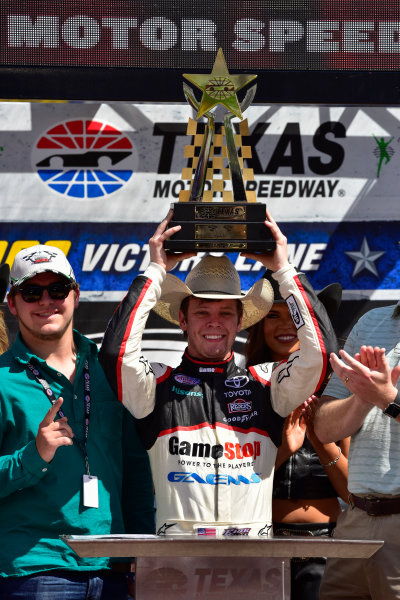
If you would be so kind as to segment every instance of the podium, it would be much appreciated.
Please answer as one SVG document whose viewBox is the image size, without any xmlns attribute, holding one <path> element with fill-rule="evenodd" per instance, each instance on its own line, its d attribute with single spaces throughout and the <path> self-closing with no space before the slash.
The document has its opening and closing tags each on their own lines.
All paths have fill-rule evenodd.
<svg viewBox="0 0 400 600">
<path fill-rule="evenodd" d="M 245 594 L 253 600 L 290 600 L 290 557 L 316 557 L 369 558 L 383 545 L 383 541 L 357 540 L 347 540 L 324 537 L 315 538 L 293 537 L 251 538 L 244 536 L 222 538 L 190 536 L 180 537 L 166 537 L 131 535 L 85 536 L 60 536 L 80 557 L 136 557 L 136 600 L 152 600 L 160 597 L 164 600 L 242 600 Z"/>
</svg>

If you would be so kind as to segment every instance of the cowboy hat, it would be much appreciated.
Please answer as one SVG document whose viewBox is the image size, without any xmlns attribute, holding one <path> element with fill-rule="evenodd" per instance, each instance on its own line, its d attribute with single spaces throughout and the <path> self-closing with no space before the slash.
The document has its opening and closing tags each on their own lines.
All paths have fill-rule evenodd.
<svg viewBox="0 0 400 600">
<path fill-rule="evenodd" d="M 318 298 L 323 305 L 330 319 L 334 317 L 338 310 L 341 303 L 342 295 L 342 286 L 336 282 L 325 287 L 317 294 Z M 279 303 L 284 302 L 284 300 L 280 293 L 278 283 L 272 276 L 273 272 L 267 269 L 263 275 L 263 278 L 270 282 L 274 292 L 274 303 Z"/>
<path fill-rule="evenodd" d="M 178 277 L 168 273 L 162 286 L 161 296 L 153 310 L 161 317 L 179 326 L 179 312 L 183 299 L 189 296 L 211 300 L 236 299 L 242 300 L 243 314 L 241 329 L 246 329 L 260 320 L 269 312 L 273 302 L 273 289 L 268 281 L 261 279 L 255 283 L 247 293 L 242 293 L 239 274 L 227 256 L 217 257 L 207 254 L 189 273 L 183 283 Z"/>
<path fill-rule="evenodd" d="M 8 285 L 10 269 L 9 265 L 6 263 L 4 263 L 0 265 L 0 302 L 3 302 L 8 288 Z"/>
</svg>

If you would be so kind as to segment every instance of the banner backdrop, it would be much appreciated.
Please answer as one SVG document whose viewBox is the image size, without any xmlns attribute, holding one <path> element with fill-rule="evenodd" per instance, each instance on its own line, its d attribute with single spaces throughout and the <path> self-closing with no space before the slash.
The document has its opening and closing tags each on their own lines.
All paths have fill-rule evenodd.
<svg viewBox="0 0 400 600">
<path fill-rule="evenodd" d="M 145 269 L 149 260 L 147 240 L 186 184 L 180 177 L 185 166 L 184 147 L 192 141 L 186 133 L 187 118 L 195 116 L 186 104 L 0 103 L 0 261 L 11 263 L 18 249 L 38 242 L 58 245 L 67 253 L 82 289 L 82 299 L 94 302 L 117 302 L 122 298 L 133 278 Z M 245 165 L 254 169 L 256 181 L 247 183 L 257 194 L 258 200 L 266 203 L 288 238 L 291 261 L 308 275 L 315 288 L 320 289 L 332 281 L 339 281 L 344 289 L 344 300 L 351 301 L 371 300 L 385 303 L 396 301 L 400 295 L 399 247 L 400 131 L 400 108 L 259 105 L 253 104 L 247 111 L 253 158 Z M 261 274 L 262 265 L 231 254 L 241 277 L 243 289 L 248 289 Z M 188 259 L 175 268 L 175 274 L 184 279 L 196 259 Z"/>
</svg>

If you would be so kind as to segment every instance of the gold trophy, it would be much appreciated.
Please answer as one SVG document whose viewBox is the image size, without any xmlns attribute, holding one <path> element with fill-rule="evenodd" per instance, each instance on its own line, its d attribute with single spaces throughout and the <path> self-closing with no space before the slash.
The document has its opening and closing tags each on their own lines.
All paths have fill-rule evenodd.
<svg viewBox="0 0 400 600">
<path fill-rule="evenodd" d="M 238 251 L 265 252 L 273 250 L 276 245 L 264 223 L 266 216 L 266 205 L 258 202 L 254 191 L 245 191 L 245 181 L 254 179 L 253 169 L 244 168 L 244 159 L 251 158 L 251 147 L 243 145 L 243 137 L 249 135 L 247 119 L 243 120 L 243 113 L 252 102 L 256 91 L 255 84 L 248 91 L 240 104 L 236 92 L 255 79 L 256 75 L 231 75 L 228 71 L 223 52 L 219 49 L 211 74 L 183 74 L 186 79 L 203 91 L 202 100 L 198 102 L 191 87 L 184 82 L 183 87 L 186 100 L 197 112 L 196 120 L 188 119 L 187 134 L 194 137 L 194 143 L 185 147 L 185 156 L 192 164 L 182 170 L 182 179 L 191 182 L 190 189 L 180 191 L 179 202 L 173 203 L 174 216 L 170 226 L 181 225 L 181 230 L 165 242 L 166 249 L 173 251 L 215 251 L 234 252 Z M 220 132 L 217 133 L 214 110 L 218 104 L 227 109 Z M 207 120 L 203 133 L 199 133 L 197 120 L 204 116 Z M 235 116 L 241 120 L 238 135 L 234 133 L 232 120 Z M 207 182 L 211 182 L 210 189 L 205 189 Z"/>
</svg>

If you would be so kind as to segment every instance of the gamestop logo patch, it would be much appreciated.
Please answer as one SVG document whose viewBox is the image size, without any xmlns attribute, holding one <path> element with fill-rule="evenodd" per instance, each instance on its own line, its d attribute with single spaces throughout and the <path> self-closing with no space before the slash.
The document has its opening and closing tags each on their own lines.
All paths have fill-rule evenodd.
<svg viewBox="0 0 400 600">
<path fill-rule="evenodd" d="M 136 151 L 128 137 L 123 132 L 104 122 L 84 119 L 61 122 L 50 128 L 37 142 L 32 152 L 32 163 L 40 178 L 51 190 L 67 197 L 87 200 L 107 196 L 121 189 L 131 177 L 137 162 Z"/>
</svg>

